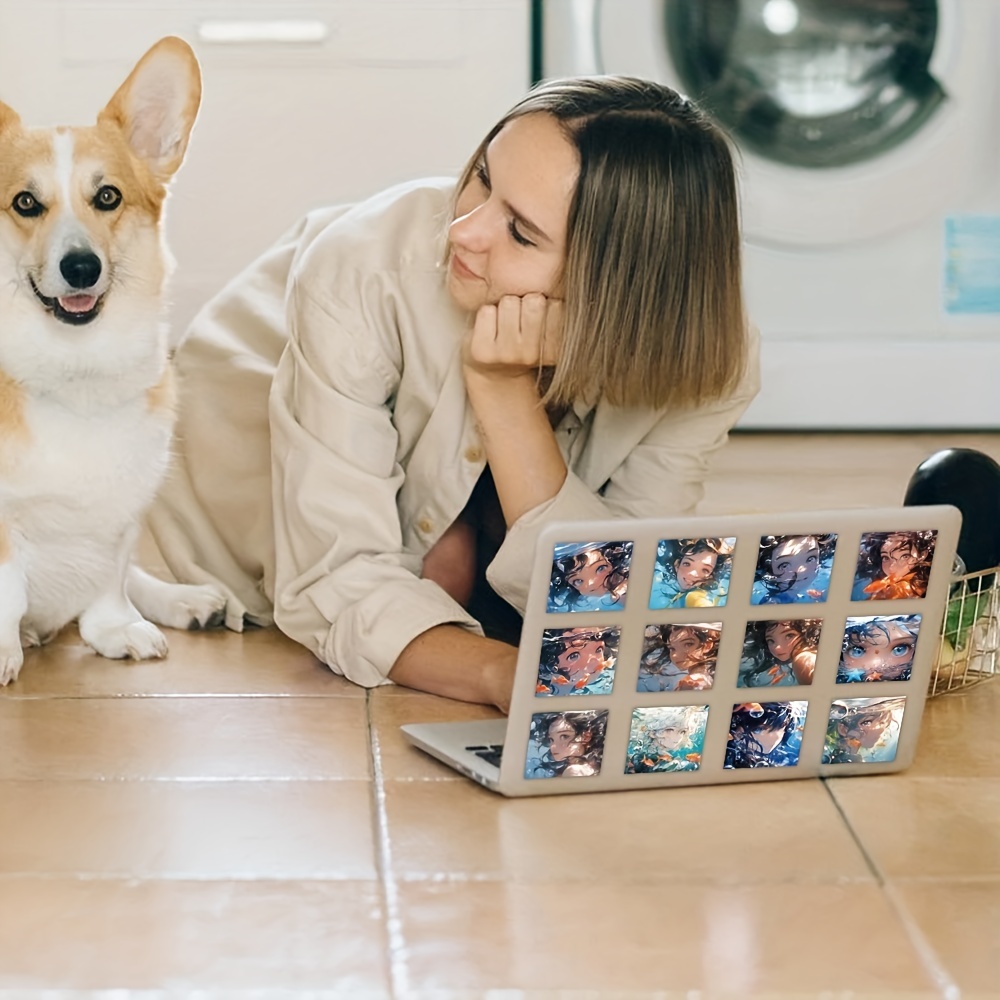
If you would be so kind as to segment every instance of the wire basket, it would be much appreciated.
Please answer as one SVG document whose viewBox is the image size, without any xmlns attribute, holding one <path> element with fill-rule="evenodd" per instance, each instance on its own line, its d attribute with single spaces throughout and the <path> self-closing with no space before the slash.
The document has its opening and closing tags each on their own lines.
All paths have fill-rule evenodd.
<svg viewBox="0 0 1000 1000">
<path fill-rule="evenodd" d="M 929 695 L 933 696 L 966 687 L 1000 674 L 1000 567 L 954 576 L 931 675 Z"/>
</svg>

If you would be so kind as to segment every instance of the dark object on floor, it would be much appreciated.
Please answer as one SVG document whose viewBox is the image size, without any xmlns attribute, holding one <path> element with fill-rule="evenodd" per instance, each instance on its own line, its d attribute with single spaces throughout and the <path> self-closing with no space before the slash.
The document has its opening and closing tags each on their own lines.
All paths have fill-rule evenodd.
<svg viewBox="0 0 1000 1000">
<path fill-rule="evenodd" d="M 936 452 L 919 465 L 910 480 L 904 498 L 904 504 L 908 506 L 951 504 L 961 510 L 963 521 L 958 543 L 958 553 L 965 564 L 966 572 L 973 573 L 1000 565 L 1000 465 L 987 455 L 974 449 L 954 448 Z M 974 590 L 992 586 L 993 576 L 982 578 Z"/>
</svg>

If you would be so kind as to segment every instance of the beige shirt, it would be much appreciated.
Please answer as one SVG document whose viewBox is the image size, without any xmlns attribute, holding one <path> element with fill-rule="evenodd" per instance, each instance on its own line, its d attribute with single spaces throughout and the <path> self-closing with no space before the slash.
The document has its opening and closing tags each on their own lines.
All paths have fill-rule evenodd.
<svg viewBox="0 0 1000 1000">
<path fill-rule="evenodd" d="M 182 392 L 175 466 L 150 516 L 151 530 L 170 569 L 183 582 L 217 582 L 230 596 L 226 625 L 273 621 L 337 672 L 366 687 L 382 683 L 404 646 L 423 631 L 448 622 L 479 632 L 479 625 L 437 585 L 419 577 L 423 556 L 463 509 L 486 461 L 464 385 L 459 349 L 471 317 L 451 303 L 443 263 L 454 181 L 427 181 L 396 187 L 364 203 L 314 212 L 230 285 L 197 317 L 177 356 Z M 708 460 L 758 390 L 756 332 L 748 372 L 734 398 L 699 410 L 669 413 L 577 404 L 554 430 L 570 471 L 559 493 L 515 522 L 486 576 L 498 594 L 523 613 L 536 533 L 545 522 L 622 515 L 690 514 L 702 495 Z"/>
</svg>

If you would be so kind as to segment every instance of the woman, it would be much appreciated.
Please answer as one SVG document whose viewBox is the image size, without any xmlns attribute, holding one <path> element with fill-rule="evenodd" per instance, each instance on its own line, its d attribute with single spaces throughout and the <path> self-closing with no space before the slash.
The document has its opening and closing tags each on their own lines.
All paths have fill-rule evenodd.
<svg viewBox="0 0 1000 1000">
<path fill-rule="evenodd" d="M 687 624 L 653 625 L 646 627 L 636 689 L 641 692 L 709 689 L 713 685 L 720 641 L 721 623 L 693 623 Z"/>
<path fill-rule="evenodd" d="M 695 771 L 700 767 L 708 710 L 705 706 L 669 706 L 633 710 L 625 772 L 632 773 Z"/>
<path fill-rule="evenodd" d="M 905 706 L 905 695 L 893 698 L 836 700 L 832 703 L 823 752 L 822 763 L 836 763 L 892 762 L 895 758 L 902 717 Z"/>
<path fill-rule="evenodd" d="M 152 530 L 170 570 L 183 582 L 215 582 L 227 592 L 226 625 L 273 621 L 337 672 L 366 687 L 391 681 L 438 694 L 507 708 L 517 647 L 482 631 L 515 641 L 537 532 L 548 520 L 689 513 L 700 498 L 708 461 L 757 390 L 756 337 L 747 333 L 740 288 L 738 212 L 731 154 L 723 137 L 691 103 L 656 83 L 611 77 L 552 82 L 531 93 L 491 130 L 456 183 L 440 181 L 403 185 L 355 206 L 314 212 L 205 308 L 177 356 L 182 383 L 177 466 L 150 518 Z"/>
<path fill-rule="evenodd" d="M 837 535 L 833 534 L 797 536 L 766 536 L 761 539 L 755 581 L 751 593 L 751 604 L 794 603 L 817 603 L 826 601 Z"/>
<path fill-rule="evenodd" d="M 781 766 L 795 766 L 798 762 L 807 703 L 802 701 L 793 702 L 747 703 L 735 706 L 732 717 L 723 768 L 747 768 Z"/>
<path fill-rule="evenodd" d="M 849 618 L 843 637 L 841 657 L 836 678 L 837 683 L 877 682 L 882 681 L 905 681 L 910 679 L 921 621 L 921 615 L 912 614 L 893 617 Z"/>
<path fill-rule="evenodd" d="M 536 695 L 567 696 L 611 693 L 614 682 L 619 629 L 572 628 L 568 629 L 544 630 L 543 635 Z"/>
<path fill-rule="evenodd" d="M 536 714 L 532 717 L 529 747 L 525 767 L 525 778 L 534 778 L 592 776 L 600 773 L 603 760 L 608 712 L 599 710 Z"/>
<path fill-rule="evenodd" d="M 737 683 L 738 687 L 809 685 L 813 679 L 822 624 L 820 618 L 777 621 L 757 621 L 748 623 Z"/>
<path fill-rule="evenodd" d="M 629 570 L 633 544 L 629 542 L 557 544 L 552 569 L 547 608 L 548 612 L 608 610 L 623 606 L 627 590 Z"/>
<path fill-rule="evenodd" d="M 925 597 L 938 533 L 932 530 L 919 531 L 875 532 L 862 536 L 854 586 L 851 600 L 887 600 Z"/>
<path fill-rule="evenodd" d="M 726 602 L 732 565 L 733 539 L 713 538 L 665 540 L 659 544 L 650 609 L 723 606 Z"/>
</svg>

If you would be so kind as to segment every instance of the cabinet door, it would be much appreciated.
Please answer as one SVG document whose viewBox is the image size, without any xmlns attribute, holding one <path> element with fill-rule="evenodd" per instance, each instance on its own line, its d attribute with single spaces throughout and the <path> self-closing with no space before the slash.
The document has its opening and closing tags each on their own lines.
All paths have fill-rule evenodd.
<svg viewBox="0 0 1000 1000">
<path fill-rule="evenodd" d="M 204 102 L 185 165 L 176 180 L 168 211 L 168 238 L 179 265 L 173 288 L 175 326 L 184 326 L 199 305 L 311 207 L 357 199 L 393 183 L 421 176 L 456 173 L 493 122 L 525 93 L 529 84 L 530 24 L 528 0 L 328 0 L 324 2 L 148 0 L 0 0 L 0 98 L 15 108 L 29 125 L 84 124 L 92 120 L 145 49 L 163 34 L 178 34 L 193 43 L 204 73 Z"/>
</svg>

